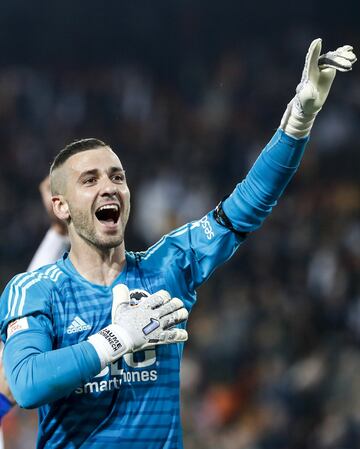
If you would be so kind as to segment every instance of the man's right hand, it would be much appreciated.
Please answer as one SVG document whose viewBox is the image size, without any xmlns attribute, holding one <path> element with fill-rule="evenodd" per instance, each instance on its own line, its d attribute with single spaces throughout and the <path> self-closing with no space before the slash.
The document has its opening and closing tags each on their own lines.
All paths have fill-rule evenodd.
<svg viewBox="0 0 360 449">
<path fill-rule="evenodd" d="M 186 341 L 188 337 L 186 330 L 173 327 L 176 325 L 187 320 L 188 313 L 180 299 L 171 297 L 164 289 L 150 296 L 142 298 L 138 304 L 131 306 L 129 291 L 125 284 L 118 284 L 113 290 L 112 324 L 103 329 L 95 335 L 90 336 L 88 341 L 93 345 L 100 358 L 102 368 L 108 364 L 116 360 L 126 353 L 142 350 L 154 345 L 177 343 Z"/>
</svg>

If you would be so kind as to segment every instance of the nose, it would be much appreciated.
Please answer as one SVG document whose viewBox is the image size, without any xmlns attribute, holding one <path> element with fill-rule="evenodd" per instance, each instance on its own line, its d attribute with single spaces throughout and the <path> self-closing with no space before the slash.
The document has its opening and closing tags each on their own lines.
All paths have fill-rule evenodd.
<svg viewBox="0 0 360 449">
<path fill-rule="evenodd" d="M 115 184 L 107 177 L 105 177 L 102 182 L 101 185 L 100 194 L 103 196 L 112 196 L 116 195 L 117 189 Z"/>
</svg>

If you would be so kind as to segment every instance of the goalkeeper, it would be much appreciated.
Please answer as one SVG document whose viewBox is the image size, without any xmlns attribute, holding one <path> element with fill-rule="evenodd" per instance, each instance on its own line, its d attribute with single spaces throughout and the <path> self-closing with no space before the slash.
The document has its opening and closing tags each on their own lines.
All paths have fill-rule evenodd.
<svg viewBox="0 0 360 449">
<path fill-rule="evenodd" d="M 343 46 L 320 57 L 321 39 L 312 41 L 307 54 L 301 80 L 294 97 L 287 107 L 278 129 L 245 178 L 227 198 L 200 220 L 189 223 L 165 236 L 146 252 L 132 253 L 125 250 L 124 233 L 130 209 L 130 196 L 121 162 L 108 145 L 96 139 L 84 139 L 70 144 L 56 156 L 51 169 L 52 197 L 54 211 L 57 217 L 67 222 L 71 251 L 57 262 L 28 274 L 20 274 L 8 283 L 0 302 L 1 334 L 5 343 L 4 365 L 12 392 L 19 405 L 26 408 L 39 407 L 39 425 L 38 448 L 182 449 L 179 396 L 182 349 L 187 336 L 184 323 L 196 299 L 196 290 L 218 266 L 230 258 L 249 233 L 259 228 L 274 206 L 299 166 L 316 116 L 325 102 L 337 71 L 350 71 L 356 59 L 351 46 Z"/>
</svg>

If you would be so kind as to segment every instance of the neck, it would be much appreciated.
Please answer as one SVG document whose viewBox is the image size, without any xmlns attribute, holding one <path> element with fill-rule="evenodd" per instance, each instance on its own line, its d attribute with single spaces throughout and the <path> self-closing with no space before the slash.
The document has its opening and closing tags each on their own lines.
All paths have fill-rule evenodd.
<svg viewBox="0 0 360 449">
<path fill-rule="evenodd" d="M 87 242 L 84 242 L 80 245 L 75 242 L 71 242 L 71 249 L 69 255 L 70 260 L 79 274 L 89 281 L 93 283 L 107 286 L 112 284 L 112 283 L 123 269 L 126 261 L 125 256 L 125 247 L 123 241 L 118 247 L 107 249 L 100 249 Z"/>
</svg>

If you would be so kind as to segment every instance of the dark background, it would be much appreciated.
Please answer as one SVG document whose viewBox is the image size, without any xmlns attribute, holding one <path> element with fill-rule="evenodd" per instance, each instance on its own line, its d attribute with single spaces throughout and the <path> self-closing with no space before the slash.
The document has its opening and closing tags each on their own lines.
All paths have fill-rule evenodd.
<svg viewBox="0 0 360 449">
<path fill-rule="evenodd" d="M 49 225 L 37 188 L 56 153 L 69 142 L 79 137 L 97 137 L 109 143 L 124 162 L 132 194 L 133 214 L 127 230 L 127 249 L 140 250 L 155 242 L 162 234 L 187 221 L 201 217 L 240 181 L 276 128 L 300 78 L 307 47 L 314 38 L 322 37 L 325 52 L 348 43 L 360 52 L 360 2 L 350 1 L 333 4 L 323 1 L 310 2 L 166 1 L 92 1 L 13 1 L 0 4 L 0 267 L 2 288 L 17 273 L 25 269 Z M 186 449 L 334 449 L 359 447 L 360 391 L 359 385 L 360 237 L 360 134 L 360 70 L 356 64 L 352 73 L 338 75 L 327 103 L 317 119 L 303 164 L 270 218 L 240 249 L 237 254 L 202 287 L 189 324 L 190 339 L 185 352 L 183 371 L 183 415 Z M 34 446 L 35 414 L 17 409 L 5 421 L 6 449 L 28 449 Z"/>
</svg>

